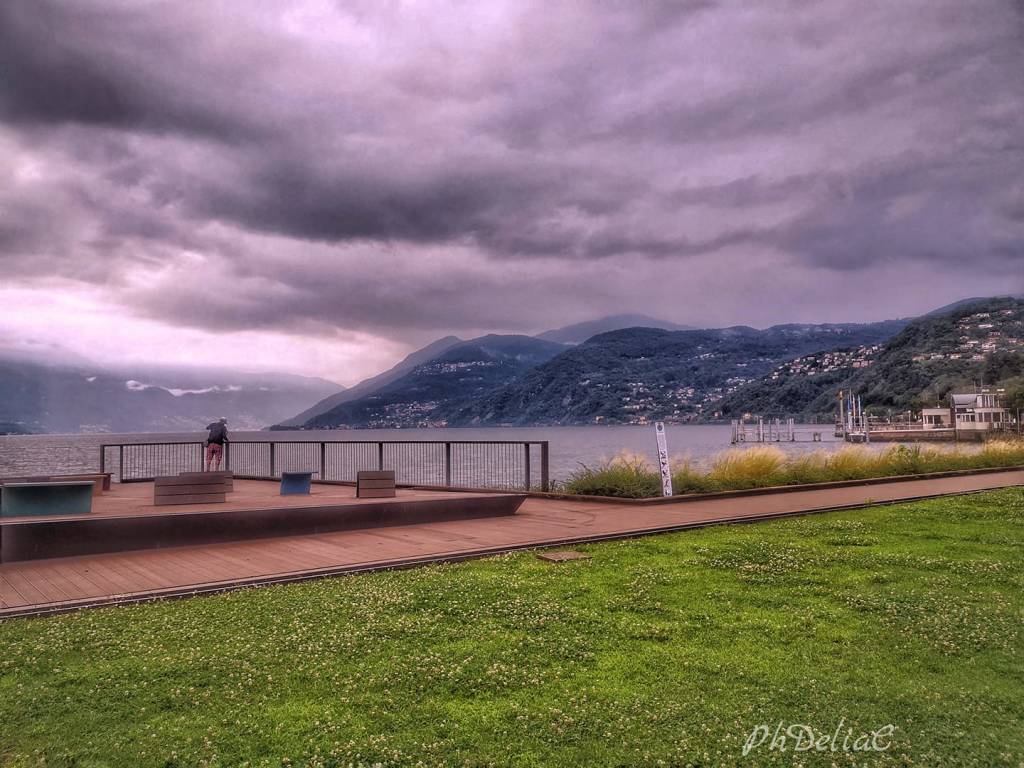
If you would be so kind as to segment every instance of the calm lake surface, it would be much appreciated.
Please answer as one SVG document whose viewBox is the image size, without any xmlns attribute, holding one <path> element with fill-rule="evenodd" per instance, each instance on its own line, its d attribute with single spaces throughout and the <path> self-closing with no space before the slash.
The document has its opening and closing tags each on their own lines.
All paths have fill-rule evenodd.
<svg viewBox="0 0 1024 768">
<path fill-rule="evenodd" d="M 582 464 L 594 465 L 623 451 L 646 455 L 653 463 L 657 459 L 654 426 L 584 426 L 573 427 L 369 430 L 337 430 L 281 432 L 232 432 L 231 437 L 236 440 L 273 441 L 278 442 L 332 440 L 401 440 L 430 441 L 463 440 L 531 441 L 546 440 L 550 442 L 550 471 L 553 479 L 564 479 Z M 199 441 L 205 438 L 205 431 L 191 433 L 168 433 L 77 435 L 0 436 L 0 476 L 65 472 L 98 471 L 100 444 Z M 731 428 L 727 425 L 683 425 L 666 427 L 670 455 L 701 459 L 730 448 Z M 796 452 L 820 449 L 833 449 L 843 443 L 833 437 L 831 424 L 799 427 L 822 432 L 822 442 L 776 443 L 784 450 Z"/>
</svg>

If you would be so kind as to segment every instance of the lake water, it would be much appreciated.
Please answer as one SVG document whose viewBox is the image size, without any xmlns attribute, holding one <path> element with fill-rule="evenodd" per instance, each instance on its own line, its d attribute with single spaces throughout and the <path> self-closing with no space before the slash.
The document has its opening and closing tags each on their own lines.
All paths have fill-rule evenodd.
<svg viewBox="0 0 1024 768">
<path fill-rule="evenodd" d="M 576 427 L 366 430 L 270 432 L 232 432 L 233 440 L 273 441 L 277 442 L 323 440 L 404 440 L 427 441 L 461 440 L 476 441 L 550 441 L 550 471 L 553 479 L 564 479 L 581 464 L 594 465 L 623 451 L 642 454 L 655 463 L 657 455 L 654 426 L 584 426 Z M 98 471 L 100 444 L 194 441 L 204 440 L 205 432 L 168 434 L 0 436 L 0 477 L 27 474 Z M 730 447 L 731 428 L 727 425 L 671 425 L 666 428 L 670 456 L 689 456 L 695 459 L 705 458 Z M 821 431 L 823 442 L 774 443 L 785 450 L 796 452 L 836 447 L 843 444 L 832 436 L 832 425 L 806 425 L 803 429 Z"/>
</svg>

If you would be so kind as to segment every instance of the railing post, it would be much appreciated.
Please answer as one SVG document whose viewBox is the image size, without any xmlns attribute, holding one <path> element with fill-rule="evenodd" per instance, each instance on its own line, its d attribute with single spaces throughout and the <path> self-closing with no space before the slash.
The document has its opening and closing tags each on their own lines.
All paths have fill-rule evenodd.
<svg viewBox="0 0 1024 768">
<path fill-rule="evenodd" d="M 445 442 L 445 458 L 444 462 L 445 474 L 445 486 L 450 488 L 452 484 L 451 457 L 451 442 Z"/>
<path fill-rule="evenodd" d="M 529 491 L 531 486 L 531 459 L 530 442 L 524 443 L 524 490 Z"/>
<path fill-rule="evenodd" d="M 270 464 L 270 476 L 271 478 L 275 477 L 276 471 L 275 448 L 276 444 L 273 442 L 269 442 Z"/>
<path fill-rule="evenodd" d="M 384 470 L 384 442 L 378 442 L 378 470 Z"/>
<path fill-rule="evenodd" d="M 321 481 L 326 480 L 325 470 L 326 464 L 326 442 L 321 440 L 320 445 L 320 472 L 319 472 Z"/>
<path fill-rule="evenodd" d="M 119 474 L 119 482 L 123 483 L 124 479 L 124 445 L 122 444 L 118 446 L 119 448 L 119 466 L 118 470 Z"/>
<path fill-rule="evenodd" d="M 541 441 L 541 492 L 548 492 L 550 489 L 549 466 L 549 441 Z"/>
<path fill-rule="evenodd" d="M 105 465 L 106 467 L 105 455 L 106 445 L 104 444 L 100 446 L 101 455 L 100 458 L 100 474 L 105 474 Z"/>
<path fill-rule="evenodd" d="M 224 443 L 224 471 L 230 471 L 231 465 L 231 445 L 230 441 Z"/>
</svg>

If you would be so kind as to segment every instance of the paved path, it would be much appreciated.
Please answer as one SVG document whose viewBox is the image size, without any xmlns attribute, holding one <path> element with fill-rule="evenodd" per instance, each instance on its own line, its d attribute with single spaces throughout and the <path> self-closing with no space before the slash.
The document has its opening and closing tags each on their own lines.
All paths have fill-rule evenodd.
<svg viewBox="0 0 1024 768">
<path fill-rule="evenodd" d="M 1024 485 L 1024 470 L 944 478 L 714 499 L 645 506 L 530 498 L 515 516 L 444 522 L 220 544 L 0 564 L 0 618 L 65 610 L 103 604 L 216 591 L 248 585 L 286 582 L 337 574 L 462 559 L 518 549 L 617 538 L 731 522 L 738 522 L 926 497 Z"/>
</svg>

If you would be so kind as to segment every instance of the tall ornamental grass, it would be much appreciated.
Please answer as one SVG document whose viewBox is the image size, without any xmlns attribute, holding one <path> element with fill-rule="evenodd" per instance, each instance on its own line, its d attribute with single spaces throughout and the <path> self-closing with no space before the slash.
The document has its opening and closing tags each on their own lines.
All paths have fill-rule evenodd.
<svg viewBox="0 0 1024 768">
<path fill-rule="evenodd" d="M 597 467 L 582 466 L 570 476 L 563 489 L 568 493 L 629 498 L 641 498 L 660 495 L 661 491 L 660 475 L 644 456 L 624 451 L 616 457 L 602 461 Z"/>
<path fill-rule="evenodd" d="M 969 447 L 953 446 L 890 445 L 879 450 L 865 446 L 845 445 L 834 451 L 821 450 L 802 453 L 789 453 L 775 446 L 758 446 L 728 449 L 700 463 L 687 456 L 672 461 L 673 489 L 676 494 L 708 492 L 922 474 L 967 469 L 1024 466 L 1024 440 L 1000 440 Z M 560 490 L 575 494 L 635 498 L 658 496 L 661 492 L 660 476 L 657 470 L 644 456 L 626 452 L 592 467 L 582 465 L 562 486 Z"/>
</svg>

